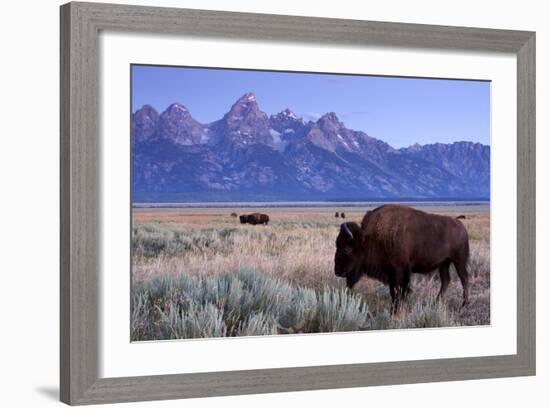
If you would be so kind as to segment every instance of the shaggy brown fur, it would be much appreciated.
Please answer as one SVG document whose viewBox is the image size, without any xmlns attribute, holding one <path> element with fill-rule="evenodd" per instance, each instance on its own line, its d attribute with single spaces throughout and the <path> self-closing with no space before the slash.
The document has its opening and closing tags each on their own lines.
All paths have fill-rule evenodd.
<svg viewBox="0 0 550 408">
<path fill-rule="evenodd" d="M 248 223 L 254 225 L 260 224 L 267 225 L 269 221 L 269 216 L 266 214 L 255 213 L 247 215 L 242 215 L 239 217 L 242 224 Z"/>
<path fill-rule="evenodd" d="M 346 278 L 348 288 L 352 288 L 363 275 L 377 279 L 389 285 L 391 297 L 395 308 L 400 300 L 408 294 L 411 273 L 427 274 L 438 268 L 441 278 L 441 288 L 437 299 L 442 299 L 450 282 L 449 267 L 453 263 L 460 278 L 463 288 L 463 306 L 468 302 L 468 273 L 466 267 L 469 255 L 469 244 L 467 232 L 461 222 L 451 217 L 432 214 L 399 205 L 384 205 L 366 213 L 360 225 L 350 222 L 342 224 L 336 243 L 335 266 L 335 275 Z"/>
</svg>

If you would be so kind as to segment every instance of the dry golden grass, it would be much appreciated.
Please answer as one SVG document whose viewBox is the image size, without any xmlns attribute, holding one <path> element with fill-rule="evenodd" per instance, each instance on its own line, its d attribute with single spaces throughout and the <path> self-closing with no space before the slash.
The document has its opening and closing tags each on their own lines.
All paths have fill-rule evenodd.
<svg viewBox="0 0 550 408">
<path fill-rule="evenodd" d="M 261 209 L 270 216 L 270 225 L 241 225 L 238 218 L 230 217 L 230 212 L 247 213 L 255 210 L 213 209 L 138 209 L 133 209 L 134 246 L 132 264 L 132 280 L 135 285 L 160 277 L 198 276 L 205 277 L 236 272 L 243 269 L 255 271 L 300 286 L 322 290 L 328 287 L 343 287 L 344 281 L 334 275 L 333 268 L 336 236 L 343 221 L 361 222 L 364 212 L 346 208 L 346 219 L 334 218 L 334 209 L 278 209 Z M 460 208 L 455 212 L 446 210 L 446 215 L 466 214 L 467 219 L 463 220 L 470 237 L 471 256 L 469 268 L 470 278 L 470 305 L 461 310 L 462 288 L 454 270 L 451 271 L 452 281 L 447 292 L 443 313 L 447 325 L 481 325 L 490 323 L 490 311 L 489 212 L 463 212 Z M 433 303 L 439 289 L 438 272 L 427 275 L 414 275 L 412 281 L 413 293 L 404 308 L 396 327 L 412 327 L 410 320 L 420 308 Z M 364 277 L 353 290 L 364 296 L 373 318 L 387 313 L 390 306 L 389 291 L 383 284 Z M 151 254 L 145 250 L 152 241 L 158 251 Z"/>
</svg>

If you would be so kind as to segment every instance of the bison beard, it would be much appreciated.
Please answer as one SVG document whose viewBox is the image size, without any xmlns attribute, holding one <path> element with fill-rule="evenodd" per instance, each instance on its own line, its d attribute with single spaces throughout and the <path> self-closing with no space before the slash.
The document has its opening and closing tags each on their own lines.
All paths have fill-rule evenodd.
<svg viewBox="0 0 550 408">
<path fill-rule="evenodd" d="M 366 213 L 360 226 L 350 222 L 342 224 L 336 243 L 337 248 L 335 258 L 335 275 L 345 277 L 348 288 L 352 288 L 364 274 L 389 285 L 394 311 L 400 302 L 410 291 L 410 277 L 412 273 L 427 274 L 438 268 L 441 280 L 441 287 L 437 299 L 442 299 L 450 281 L 449 269 L 451 262 L 455 266 L 463 287 L 463 307 L 468 301 L 468 275 L 466 267 L 469 255 L 469 245 L 467 232 L 461 222 L 449 217 L 426 213 L 408 207 L 396 205 L 384 205 Z"/>
</svg>

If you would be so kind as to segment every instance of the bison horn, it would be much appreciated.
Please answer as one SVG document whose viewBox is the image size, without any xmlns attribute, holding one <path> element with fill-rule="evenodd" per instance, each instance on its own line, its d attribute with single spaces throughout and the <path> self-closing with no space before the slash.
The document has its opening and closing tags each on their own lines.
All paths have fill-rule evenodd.
<svg viewBox="0 0 550 408">
<path fill-rule="evenodd" d="M 347 224 L 348 223 L 343 223 L 341 227 L 342 230 L 348 235 L 349 235 L 350 239 L 352 239 L 354 238 L 352 233 Z"/>
</svg>

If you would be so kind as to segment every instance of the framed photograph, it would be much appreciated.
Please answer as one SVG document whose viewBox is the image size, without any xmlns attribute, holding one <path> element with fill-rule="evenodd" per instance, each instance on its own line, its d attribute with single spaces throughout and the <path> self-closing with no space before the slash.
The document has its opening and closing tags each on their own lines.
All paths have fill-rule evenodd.
<svg viewBox="0 0 550 408">
<path fill-rule="evenodd" d="M 535 375 L 535 34 L 530 32 L 86 3 L 69 3 L 61 7 L 61 398 L 70 405 L 260 393 L 531 375 Z"/>
</svg>

